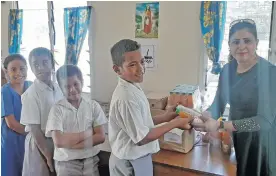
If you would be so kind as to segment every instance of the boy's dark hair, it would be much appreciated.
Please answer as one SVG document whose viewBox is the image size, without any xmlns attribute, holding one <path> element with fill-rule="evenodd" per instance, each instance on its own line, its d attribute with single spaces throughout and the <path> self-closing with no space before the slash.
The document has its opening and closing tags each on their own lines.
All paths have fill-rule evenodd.
<svg viewBox="0 0 276 176">
<path fill-rule="evenodd" d="M 15 60 L 19 60 L 22 61 L 26 66 L 27 64 L 26 59 L 20 54 L 12 54 L 8 56 L 4 59 L 3 65 L 6 70 L 7 68 L 9 63 Z"/>
<path fill-rule="evenodd" d="M 47 56 L 51 59 L 52 64 L 52 68 L 55 69 L 55 61 L 52 53 L 49 49 L 42 47 L 36 47 L 38 48 L 34 48 L 30 53 L 29 56 L 28 60 L 29 58 L 29 63 L 31 66 L 31 62 L 30 62 L 32 57 Z"/>
<path fill-rule="evenodd" d="M 122 40 L 121 40 L 115 44 L 113 46 L 110 51 L 111 51 L 111 55 L 112 59 L 114 65 L 121 66 L 123 66 L 122 65 L 124 61 L 124 54 L 127 52 L 135 51 L 140 49 L 140 44 L 138 44 L 138 42 L 128 39 L 124 39 Z"/>
<path fill-rule="evenodd" d="M 81 71 L 78 67 L 74 65 L 68 64 L 69 65 L 64 65 L 59 68 L 56 73 L 57 81 L 60 87 L 61 87 L 61 80 L 67 79 L 69 77 L 73 76 L 77 76 L 78 78 L 81 82 L 83 85 L 83 76 Z"/>
</svg>

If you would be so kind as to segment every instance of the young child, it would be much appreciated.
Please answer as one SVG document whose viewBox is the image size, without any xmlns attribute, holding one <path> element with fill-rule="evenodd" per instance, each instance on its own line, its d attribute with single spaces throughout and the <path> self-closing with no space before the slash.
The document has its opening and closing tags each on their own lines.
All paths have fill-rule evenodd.
<svg viewBox="0 0 276 176">
<path fill-rule="evenodd" d="M 1 175 L 12 176 L 21 176 L 24 156 L 24 149 L 25 135 L 24 126 L 20 124 L 21 110 L 21 96 L 24 91 L 28 88 L 31 82 L 25 81 L 27 76 L 27 66 L 25 58 L 19 54 L 12 54 L 5 58 L 3 65 L 4 65 L 4 70 L 10 81 L 2 87 L 1 92 L 2 99 L 1 104 L 1 115 L 2 119 L 1 130 Z"/>
<path fill-rule="evenodd" d="M 165 114 L 158 116 L 152 118 L 148 101 L 143 91 L 139 85 L 143 80 L 143 76 L 145 72 L 144 60 L 140 52 L 140 46 L 137 42 L 127 39 L 117 42 L 111 49 L 112 60 L 114 65 L 113 68 L 119 77 L 118 85 L 113 93 L 110 107 L 109 126 L 109 139 L 112 151 L 109 162 L 110 176 L 129 176 L 133 175 L 142 176 L 153 176 L 153 170 L 151 154 L 160 151 L 158 140 L 157 139 L 164 134 L 174 128 L 190 129 L 191 127 L 189 123 L 193 118 L 178 118 L 176 113 L 174 111 L 176 106 L 169 109 Z M 159 124 L 167 121 L 167 123 L 156 128 L 154 125 Z"/>
<path fill-rule="evenodd" d="M 27 125 L 25 130 L 30 133 L 26 136 L 25 145 L 25 154 L 23 166 L 23 171 L 22 176 L 31 176 L 35 175 L 40 176 L 48 176 L 54 174 L 53 157 L 53 148 L 54 150 L 53 142 L 51 138 L 46 138 L 44 134 L 45 134 L 46 125 L 51 107 L 59 100 L 63 98 L 62 92 L 57 84 L 52 81 L 52 75 L 54 72 L 54 59 L 52 53 L 46 48 L 39 47 L 32 50 L 29 55 L 29 60 L 30 66 L 32 71 L 36 77 L 36 79 L 30 88 L 24 93 L 22 97 L 22 101 L 21 124 Z"/>
<path fill-rule="evenodd" d="M 66 176 L 70 175 L 79 176 L 99 176 L 98 165 L 99 159 L 97 155 L 99 153 L 99 149 L 94 146 L 104 142 L 105 138 L 104 130 L 102 125 L 108 122 L 103 111 L 98 103 L 82 96 L 83 78 L 81 71 L 77 66 L 71 65 L 63 65 L 57 72 L 57 81 L 65 97 L 54 105 L 51 110 L 49 116 L 46 129 L 46 136 L 52 137 L 55 145 L 54 157 L 57 176 Z"/>
</svg>

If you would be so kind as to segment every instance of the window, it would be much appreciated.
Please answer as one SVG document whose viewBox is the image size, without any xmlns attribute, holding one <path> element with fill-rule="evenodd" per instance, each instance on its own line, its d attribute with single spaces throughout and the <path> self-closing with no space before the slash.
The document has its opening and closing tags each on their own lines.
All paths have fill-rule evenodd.
<svg viewBox="0 0 276 176">
<path fill-rule="evenodd" d="M 34 81 L 35 77 L 30 68 L 30 66 L 28 60 L 28 56 L 31 50 L 37 47 L 45 47 L 49 49 L 50 49 L 49 29 L 48 24 L 48 19 L 47 2 L 37 2 L 31 1 L 33 2 L 25 1 L 26 2 L 18 1 L 20 9 L 24 9 L 23 25 L 22 34 L 22 43 L 20 48 L 20 52 L 26 59 L 28 63 L 28 69 L 27 76 L 28 80 Z"/>
<path fill-rule="evenodd" d="M 272 5 L 272 1 L 228 1 L 227 4 L 225 31 L 224 38 L 220 55 L 220 61 L 222 66 L 228 62 L 229 49 L 228 45 L 229 29 L 230 23 L 236 19 L 249 18 L 253 19 L 256 23 L 259 41 L 257 52 L 262 58 L 268 59 L 269 48 L 270 30 L 271 23 Z M 218 81 L 218 75 L 214 75 L 210 73 L 212 67 L 212 63 L 208 58 L 207 88 L 207 91 L 205 95 L 205 98 L 207 106 L 211 104 L 214 98 L 217 89 Z"/>
<path fill-rule="evenodd" d="M 51 9 L 49 9 L 51 2 L 37 2 L 19 1 L 19 8 L 24 10 L 23 34 L 22 39 L 22 43 L 20 52 L 27 58 L 31 50 L 36 47 L 45 47 L 49 49 L 54 48 L 54 56 L 57 63 L 56 70 L 65 63 L 65 40 L 64 33 L 63 16 L 64 8 L 70 7 L 87 6 L 87 1 L 53 1 L 53 5 L 54 9 L 53 11 L 54 19 L 54 31 L 52 28 L 52 24 L 48 23 L 49 19 L 49 15 L 51 17 L 52 13 Z M 88 41 L 89 31 L 88 31 L 81 50 L 78 66 L 81 70 L 83 74 L 84 79 L 84 83 L 83 92 L 90 92 L 90 64 L 87 63 L 90 61 L 89 48 Z M 34 81 L 35 77 L 31 70 L 29 66 L 28 73 L 28 80 Z M 50 36 L 49 34 L 55 32 L 55 43 L 50 41 Z"/>
<path fill-rule="evenodd" d="M 272 1 L 230 1 L 228 2 L 227 3 L 226 21 L 225 28 L 225 32 L 222 49 L 221 55 L 221 59 L 225 62 L 227 62 L 228 55 L 229 51 L 228 48 L 229 26 L 231 22 L 237 19 L 245 18 L 249 18 L 253 19 L 256 23 L 259 41 L 257 52 L 260 56 L 266 59 L 268 58 L 269 44 L 270 27 L 271 23 Z"/>
<path fill-rule="evenodd" d="M 55 35 L 56 37 L 54 49 L 55 58 L 58 64 L 55 69 L 57 69 L 64 64 L 65 60 L 65 46 L 64 27 L 63 16 L 64 8 L 69 7 L 73 7 L 86 6 L 88 2 L 84 1 L 53 1 L 54 10 L 54 14 L 55 24 L 54 22 L 55 30 L 56 34 Z M 80 58 L 78 63 L 78 67 L 81 68 L 82 74 L 83 72 L 84 83 L 83 92 L 90 92 L 90 64 L 88 64 L 89 59 L 90 61 L 89 50 L 88 40 L 89 30 L 82 46 L 82 50 L 80 54 Z"/>
</svg>

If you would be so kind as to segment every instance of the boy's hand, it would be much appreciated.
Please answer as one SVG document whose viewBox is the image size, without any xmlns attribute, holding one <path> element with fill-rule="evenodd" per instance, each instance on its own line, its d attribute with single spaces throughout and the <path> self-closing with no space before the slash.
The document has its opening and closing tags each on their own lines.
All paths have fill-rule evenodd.
<svg viewBox="0 0 276 176">
<path fill-rule="evenodd" d="M 45 156 L 47 164 L 51 172 L 54 172 L 53 158 L 53 156 L 49 151 L 46 156 Z"/>
<path fill-rule="evenodd" d="M 176 121 L 177 125 L 177 127 L 183 130 L 190 130 L 192 127 L 190 123 L 193 121 L 194 117 L 189 116 L 188 118 L 182 118 L 178 116 L 178 117 L 173 120 Z"/>
<path fill-rule="evenodd" d="M 85 140 L 86 139 L 93 135 L 93 131 L 92 127 L 89 127 L 88 129 L 83 132 L 84 136 Z"/>
<path fill-rule="evenodd" d="M 50 170 L 50 172 L 54 172 L 53 160 L 54 159 L 50 158 L 45 159 L 47 160 L 47 164 Z"/>
<path fill-rule="evenodd" d="M 164 115 L 166 119 L 166 121 L 170 121 L 177 117 L 179 115 L 175 112 L 176 110 L 177 105 L 173 105 L 175 106 L 170 106 L 166 111 Z"/>
</svg>

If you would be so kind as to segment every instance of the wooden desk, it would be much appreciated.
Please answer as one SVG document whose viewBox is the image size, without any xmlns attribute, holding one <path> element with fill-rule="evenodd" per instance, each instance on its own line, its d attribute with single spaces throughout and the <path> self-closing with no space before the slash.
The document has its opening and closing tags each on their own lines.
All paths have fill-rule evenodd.
<svg viewBox="0 0 276 176">
<path fill-rule="evenodd" d="M 153 155 L 154 175 L 157 176 L 169 176 L 169 174 L 175 176 L 204 176 L 209 175 L 232 176 L 236 176 L 236 167 L 235 154 L 233 150 L 231 156 L 228 156 L 222 153 L 220 147 L 209 146 L 209 144 L 203 143 L 198 143 L 189 153 L 185 154 L 163 150 Z M 107 139 L 104 144 L 99 145 L 102 151 L 99 155 L 100 159 L 100 166 L 101 176 L 109 176 L 108 169 L 108 165 L 111 148 Z"/>
<path fill-rule="evenodd" d="M 203 143 L 196 146 L 189 153 L 185 154 L 169 151 L 163 150 L 153 155 L 154 173 L 155 176 L 167 176 L 171 175 L 176 176 L 183 176 L 185 173 L 185 176 L 204 176 L 209 175 L 232 176 L 236 176 L 236 168 L 235 155 L 233 150 L 231 156 L 228 156 L 222 153 L 220 148 L 212 146 Z"/>
</svg>

